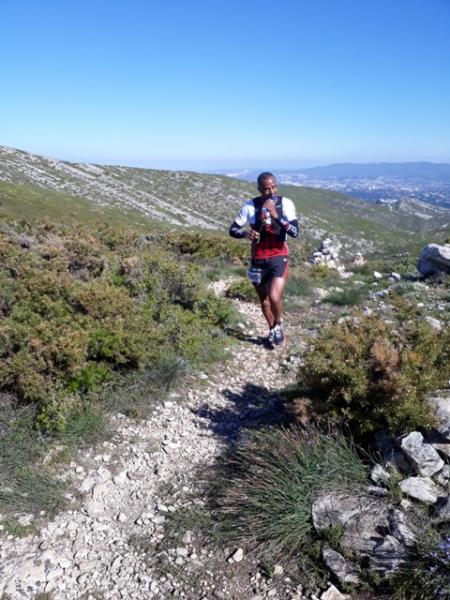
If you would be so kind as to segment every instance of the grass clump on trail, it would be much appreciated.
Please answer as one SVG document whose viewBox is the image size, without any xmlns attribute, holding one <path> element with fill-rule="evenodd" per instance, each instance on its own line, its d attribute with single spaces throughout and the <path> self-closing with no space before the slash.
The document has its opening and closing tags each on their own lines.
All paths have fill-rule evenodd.
<svg viewBox="0 0 450 600">
<path fill-rule="evenodd" d="M 367 481 L 366 470 L 352 445 L 342 436 L 323 433 L 313 428 L 304 430 L 294 427 L 288 429 L 271 429 L 257 432 L 230 456 L 219 486 L 215 493 L 218 505 L 216 513 L 223 523 L 228 535 L 238 541 L 242 541 L 258 548 L 262 556 L 271 561 L 282 560 L 301 552 L 306 552 L 314 537 L 311 509 L 313 502 L 320 491 L 359 488 Z"/>
<path fill-rule="evenodd" d="M 305 394 L 311 398 L 314 411 L 341 424 L 346 424 L 355 435 L 364 435 L 380 429 L 387 429 L 396 434 L 434 425 L 433 411 L 425 400 L 426 393 L 447 384 L 450 361 L 450 335 L 448 329 L 438 332 L 424 321 L 410 320 L 403 323 L 387 323 L 382 318 L 362 316 L 324 328 L 315 340 L 312 348 L 305 358 L 298 375 L 298 381 Z"/>
<path fill-rule="evenodd" d="M 416 543 L 408 565 L 401 570 L 393 579 L 392 585 L 395 591 L 392 597 L 396 600 L 403 600 L 407 598 L 412 600 L 445 599 L 450 598 L 450 532 L 448 527 L 441 533 L 435 528 L 425 524 L 422 530 L 420 538 Z"/>
<path fill-rule="evenodd" d="M 249 302 L 256 301 L 257 296 L 255 289 L 253 285 L 247 277 L 241 277 L 230 284 L 227 289 L 225 293 L 226 297 L 230 298 L 234 298 Z"/>
</svg>

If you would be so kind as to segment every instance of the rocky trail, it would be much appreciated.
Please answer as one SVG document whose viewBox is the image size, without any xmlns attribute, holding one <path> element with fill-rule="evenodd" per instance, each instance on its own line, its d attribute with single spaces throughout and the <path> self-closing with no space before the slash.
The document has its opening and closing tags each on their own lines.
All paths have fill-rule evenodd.
<svg viewBox="0 0 450 600">
<path fill-rule="evenodd" d="M 210 548 L 196 533 L 196 514 L 200 513 L 205 500 L 199 473 L 217 460 L 245 429 L 280 420 L 284 414 L 278 391 L 294 378 L 296 356 L 289 354 L 289 338 L 282 348 L 269 351 L 258 342 L 258 336 L 266 335 L 266 326 L 256 304 L 239 303 L 238 309 L 252 325 L 233 347 L 230 360 L 214 367 L 210 374 L 200 373 L 184 382 L 183 388 L 169 393 L 148 420 L 136 421 L 119 414 L 113 418 L 115 436 L 100 447 L 81 452 L 67 468 L 78 492 L 69 497 L 74 508 L 57 515 L 52 521 L 36 525 L 34 534 L 21 538 L 1 533 L 0 597 L 11 600 L 46 598 L 54 600 L 88 599 L 215 598 L 245 599 L 288 598 L 300 600 L 303 596 L 283 573 L 282 566 L 270 580 L 253 560 L 238 548 Z M 292 323 L 287 325 L 287 334 L 300 339 L 301 325 Z"/>
</svg>

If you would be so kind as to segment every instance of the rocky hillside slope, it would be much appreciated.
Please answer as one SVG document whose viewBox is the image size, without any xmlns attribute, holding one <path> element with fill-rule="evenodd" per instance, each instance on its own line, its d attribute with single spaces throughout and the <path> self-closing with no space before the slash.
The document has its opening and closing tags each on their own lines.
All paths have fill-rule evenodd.
<svg viewBox="0 0 450 600">
<path fill-rule="evenodd" d="M 67 162 L 35 155 L 21 150 L 0 146 L 0 181 L 16 184 L 26 184 L 95 202 L 97 207 L 114 207 L 120 210 L 134 211 L 170 226 L 179 226 L 224 231 L 245 198 L 252 197 L 256 192 L 253 184 L 220 175 L 207 175 L 193 172 L 152 170 L 127 167 Z M 406 246 L 419 246 L 432 241 L 440 241 L 450 234 L 450 210 L 440 209 L 437 214 L 422 211 L 406 212 L 400 208 L 373 205 L 339 193 L 295 186 L 281 186 L 281 193 L 293 199 L 296 204 L 300 218 L 304 239 L 312 243 L 330 234 L 339 237 L 349 252 L 360 250 L 364 252 L 395 251 Z"/>
</svg>

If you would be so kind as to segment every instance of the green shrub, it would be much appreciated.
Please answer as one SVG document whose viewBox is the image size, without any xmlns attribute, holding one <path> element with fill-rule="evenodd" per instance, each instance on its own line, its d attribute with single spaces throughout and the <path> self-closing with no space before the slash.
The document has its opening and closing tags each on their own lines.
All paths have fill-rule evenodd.
<svg viewBox="0 0 450 600">
<path fill-rule="evenodd" d="M 408 321 L 402 326 L 393 326 L 376 317 L 361 317 L 330 326 L 322 330 L 299 370 L 299 385 L 312 397 L 315 411 L 335 421 L 348 424 L 357 435 L 388 427 L 393 433 L 399 433 L 419 427 L 431 426 L 434 422 L 432 410 L 424 400 L 425 393 L 447 383 L 450 362 L 450 334 L 448 329 L 439 334 L 424 321 Z"/>
<path fill-rule="evenodd" d="M 142 242 L 142 236 L 104 226 L 95 231 L 67 225 L 47 224 L 36 226 L 24 223 L 20 226 L 34 242 L 28 247 L 23 247 L 6 235 L 0 234 L 0 288 L 0 311 L 3 316 L 0 326 L 0 392 L 12 393 L 20 402 L 33 404 L 37 407 L 36 424 L 44 430 L 62 430 L 67 422 L 66 412 L 85 394 L 96 390 L 117 374 L 136 369 L 147 369 L 163 355 L 175 355 L 197 366 L 223 355 L 222 333 L 234 313 L 228 300 L 215 300 L 207 293 L 199 267 L 186 261 L 155 242 Z M 214 248 L 214 243 L 205 242 L 197 235 L 195 239 L 199 248 Z M 13 232 L 13 225 L 8 225 L 7 232 Z"/>
<path fill-rule="evenodd" d="M 329 276 L 331 271 L 329 267 L 327 265 L 317 264 L 313 264 L 309 265 L 309 274 L 311 278 L 312 279 L 317 281 L 325 278 Z"/>
<path fill-rule="evenodd" d="M 228 236 L 208 233 L 182 232 L 175 233 L 165 235 L 165 242 L 174 250 L 182 254 L 187 254 L 197 258 L 204 258 L 208 259 L 215 258 L 220 258 L 229 261 L 236 261 L 241 262 L 247 259 L 249 254 L 249 245 L 234 239 Z"/>
<path fill-rule="evenodd" d="M 234 298 L 250 302 L 251 301 L 255 301 L 257 297 L 255 289 L 253 285 L 247 277 L 244 277 L 232 282 L 225 292 L 225 296 L 229 298 Z"/>
<path fill-rule="evenodd" d="M 34 411 L 33 407 L 17 410 L 12 408 L 10 400 L 0 395 L 2 402 L 0 414 L 0 509 L 2 513 L 36 512 L 43 510 L 51 513 L 63 505 L 62 497 L 67 488 L 67 483 L 54 477 L 50 472 L 48 468 L 39 463 L 49 448 L 48 441 L 33 427 L 34 417 Z"/>
<path fill-rule="evenodd" d="M 288 297 L 309 296 L 312 292 L 312 284 L 310 277 L 305 273 L 290 273 L 290 274 L 286 283 L 285 296 Z"/>
<path fill-rule="evenodd" d="M 338 306 L 355 306 L 360 304 L 363 300 L 365 296 L 365 290 L 359 287 L 358 288 L 347 288 L 341 291 L 334 291 L 330 293 L 325 297 L 324 302 L 332 304 Z"/>
<path fill-rule="evenodd" d="M 268 430 L 256 432 L 229 457 L 218 488 L 215 492 L 218 505 L 216 514 L 231 537 L 258 547 L 261 553 L 271 561 L 282 560 L 293 554 L 308 553 L 313 529 L 311 510 L 314 501 L 320 491 L 354 489 L 363 485 L 367 480 L 366 470 L 351 444 L 342 436 L 322 433 L 314 428 L 304 430 L 295 427 L 285 430 Z"/>
</svg>

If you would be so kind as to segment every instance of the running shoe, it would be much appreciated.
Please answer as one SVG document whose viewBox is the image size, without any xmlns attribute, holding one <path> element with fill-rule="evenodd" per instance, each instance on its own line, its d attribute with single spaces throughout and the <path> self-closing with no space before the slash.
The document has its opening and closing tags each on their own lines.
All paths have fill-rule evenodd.
<svg viewBox="0 0 450 600">
<path fill-rule="evenodd" d="M 272 330 L 270 331 L 274 333 L 273 338 L 273 342 L 276 346 L 281 345 L 284 341 L 284 335 L 283 330 L 281 324 L 276 324 Z"/>
<path fill-rule="evenodd" d="M 266 344 L 269 346 L 273 346 L 275 342 L 275 333 L 274 328 L 270 328 L 269 333 L 266 339 Z"/>
</svg>

